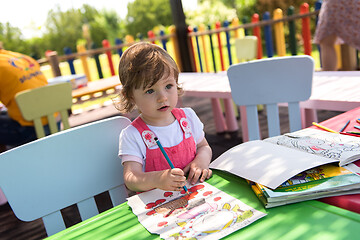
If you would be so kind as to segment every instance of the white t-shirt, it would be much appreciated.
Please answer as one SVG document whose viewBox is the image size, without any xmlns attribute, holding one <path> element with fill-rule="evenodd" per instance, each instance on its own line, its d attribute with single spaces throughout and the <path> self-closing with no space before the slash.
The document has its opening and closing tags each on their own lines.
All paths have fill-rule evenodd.
<svg viewBox="0 0 360 240">
<path fill-rule="evenodd" d="M 147 148 L 138 130 L 134 126 L 130 125 L 121 132 L 119 140 L 119 157 L 122 158 L 122 163 L 129 161 L 136 161 L 145 166 L 146 150 Z M 179 144 L 183 139 L 183 131 L 178 121 L 176 120 L 168 126 L 160 126 L 162 127 L 147 125 L 152 132 L 160 139 L 163 147 L 171 147 Z M 204 126 L 194 111 L 190 108 L 181 108 L 183 109 L 190 126 L 191 132 L 194 138 L 196 144 L 200 143 L 203 139 L 205 135 L 203 130 Z M 155 146 L 151 148 L 158 148 Z"/>
</svg>

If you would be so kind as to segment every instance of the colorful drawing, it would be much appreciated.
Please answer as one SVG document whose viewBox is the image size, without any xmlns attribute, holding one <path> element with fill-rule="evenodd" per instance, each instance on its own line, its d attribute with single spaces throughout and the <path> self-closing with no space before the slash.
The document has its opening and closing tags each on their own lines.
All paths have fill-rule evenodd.
<svg viewBox="0 0 360 240">
<path fill-rule="evenodd" d="M 166 239 L 217 239 L 225 236 L 249 224 L 266 215 L 246 205 L 240 201 L 212 186 L 206 183 L 201 183 L 188 188 L 190 194 L 185 194 L 185 192 L 167 192 L 157 189 L 134 196 L 128 199 L 128 203 L 132 210 L 137 215 L 140 222 L 149 232 L 160 234 L 160 237 Z"/>
</svg>

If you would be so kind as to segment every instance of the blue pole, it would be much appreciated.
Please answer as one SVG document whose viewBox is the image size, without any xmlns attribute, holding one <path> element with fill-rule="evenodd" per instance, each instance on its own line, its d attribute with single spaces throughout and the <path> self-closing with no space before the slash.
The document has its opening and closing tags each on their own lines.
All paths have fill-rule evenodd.
<svg viewBox="0 0 360 240">
<path fill-rule="evenodd" d="M 115 45 L 121 45 L 123 42 L 121 39 L 117 38 L 115 40 Z M 123 48 L 119 48 L 120 49 L 117 49 L 118 54 L 121 58 L 123 52 L 122 49 Z"/>
<path fill-rule="evenodd" d="M 273 57 L 273 44 L 272 37 L 271 26 L 269 25 L 265 25 L 264 28 L 264 33 L 267 56 L 270 58 Z M 270 16 L 269 12 L 265 12 L 263 15 L 263 20 L 270 20 Z"/>
<path fill-rule="evenodd" d="M 167 40 L 165 39 L 163 39 L 161 40 L 164 50 L 167 51 L 166 44 Z M 165 34 L 163 30 L 160 30 L 160 36 L 162 36 L 162 38 Z"/>
<path fill-rule="evenodd" d="M 227 31 L 225 32 L 226 36 L 227 48 L 229 61 L 229 65 L 232 65 L 232 59 L 231 50 L 230 39 L 230 35 L 229 31 Z M 225 22 L 224 20 L 223 27 L 225 27 L 227 28 L 229 26 L 229 22 L 226 20 Z"/>
<path fill-rule="evenodd" d="M 198 36 L 195 36 L 195 37 L 197 48 L 199 63 L 201 72 L 203 72 L 203 70 L 201 58 L 200 46 L 199 45 Z M 197 27 L 195 27 L 194 26 L 193 31 L 196 32 L 198 31 Z"/>
<path fill-rule="evenodd" d="M 74 59 L 72 58 L 73 59 L 68 59 L 67 62 L 68 62 L 71 74 L 75 74 L 75 69 L 73 63 Z M 73 53 L 72 52 L 70 48 L 68 47 L 64 47 L 63 52 L 64 50 L 65 55 L 69 55 Z"/>
</svg>

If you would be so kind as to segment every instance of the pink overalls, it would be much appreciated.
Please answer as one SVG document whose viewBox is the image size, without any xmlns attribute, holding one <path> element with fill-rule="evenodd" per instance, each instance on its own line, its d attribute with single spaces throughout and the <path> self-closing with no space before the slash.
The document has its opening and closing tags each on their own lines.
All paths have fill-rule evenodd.
<svg viewBox="0 0 360 240">
<path fill-rule="evenodd" d="M 172 113 L 179 123 L 183 132 L 183 141 L 177 145 L 172 147 L 164 147 L 165 150 L 174 166 L 177 168 L 183 169 L 188 164 L 195 158 L 196 150 L 196 146 L 195 141 L 191 133 L 190 127 L 185 115 L 183 109 L 173 108 Z M 154 139 L 155 135 L 148 127 L 142 119 L 139 117 L 132 122 L 132 124 L 140 133 L 146 146 L 145 172 L 165 170 L 170 168 L 169 164 L 158 147 L 151 149 L 150 148 L 157 145 Z M 158 140 L 161 142 L 161 139 Z"/>
</svg>

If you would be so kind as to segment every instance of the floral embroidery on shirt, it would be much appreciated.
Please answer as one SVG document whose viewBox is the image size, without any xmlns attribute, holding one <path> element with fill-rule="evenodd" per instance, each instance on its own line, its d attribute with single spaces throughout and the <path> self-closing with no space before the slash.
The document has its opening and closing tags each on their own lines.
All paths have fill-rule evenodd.
<svg viewBox="0 0 360 240">
<path fill-rule="evenodd" d="M 180 120 L 180 124 L 185 134 L 185 135 L 187 139 L 190 135 L 191 137 L 191 131 L 190 126 L 187 119 L 185 118 L 181 118 Z"/>
<path fill-rule="evenodd" d="M 156 145 L 157 145 L 154 139 L 155 138 L 155 134 L 151 131 L 147 130 L 145 130 L 142 132 L 142 136 L 144 141 L 148 148 L 150 148 Z"/>
</svg>

